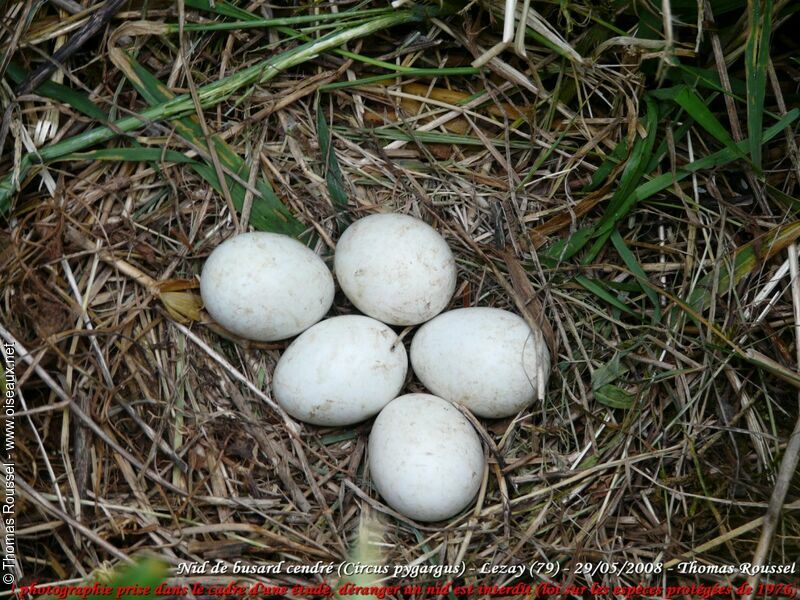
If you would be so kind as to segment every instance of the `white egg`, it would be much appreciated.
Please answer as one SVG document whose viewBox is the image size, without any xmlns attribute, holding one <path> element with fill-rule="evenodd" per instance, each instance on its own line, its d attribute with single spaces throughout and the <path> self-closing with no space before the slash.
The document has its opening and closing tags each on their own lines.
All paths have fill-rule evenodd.
<svg viewBox="0 0 800 600">
<path fill-rule="evenodd" d="M 432 392 L 451 402 L 460 402 L 480 417 L 497 418 L 510 416 L 531 405 L 537 397 L 543 400 L 550 368 L 550 358 L 548 349 L 539 328 L 532 330 L 520 316 L 500 309 L 484 307 L 476 307 L 448 311 L 422 326 L 413 337 L 410 353 L 412 367 L 419 380 Z"/>
<path fill-rule="evenodd" d="M 484 467 L 484 457 L 479 437 L 467 419 L 455 407 L 439 397 L 427 394 L 407 394 L 392 401 L 380 412 L 373 425 L 368 446 L 370 474 L 375 487 L 390 507 L 404 515 L 418 521 L 439 521 L 454 516 L 470 504 L 480 488 Z"/>
<path fill-rule="evenodd" d="M 396 333 L 386 325 L 368 317 L 354 315 L 334 317 L 316 324 L 294 340 L 281 357 L 274 372 L 272 386 L 274 397 L 289 414 L 300 420 L 317 425 L 334 426 L 354 424 L 375 415 L 399 393 L 404 383 L 408 367 L 407 353 Z"/>
<path fill-rule="evenodd" d="M 201 295 L 205 306 L 212 318 L 229 331 L 244 338 L 262 341 L 273 341 L 289 338 L 303 331 L 321 319 L 331 306 L 334 294 L 334 285 L 331 272 L 315 253 L 298 241 L 285 235 L 262 232 L 240 234 L 227 240 L 214 249 L 206 261 L 201 274 Z"/>
<path fill-rule="evenodd" d="M 387 323 L 395 325 L 415 325 L 431 319 L 446 307 L 455 290 L 456 280 L 456 268 L 453 255 L 445 240 L 431 227 L 419 219 L 403 214 L 374 214 L 358 220 L 345 230 L 337 245 L 334 259 L 336 276 L 345 295 L 361 312 Z"/>
</svg>

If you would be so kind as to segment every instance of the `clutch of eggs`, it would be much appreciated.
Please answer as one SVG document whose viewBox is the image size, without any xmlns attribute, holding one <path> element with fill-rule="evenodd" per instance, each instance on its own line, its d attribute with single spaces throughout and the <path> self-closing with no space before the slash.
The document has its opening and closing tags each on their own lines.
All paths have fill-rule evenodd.
<svg viewBox="0 0 800 600">
<path fill-rule="evenodd" d="M 499 418 L 513 415 L 543 397 L 551 362 L 541 331 L 514 314 L 500 309 L 477 307 L 442 312 L 449 303 L 456 286 L 456 265 L 448 244 L 433 228 L 417 218 L 398 214 L 374 214 L 354 222 L 340 237 L 334 259 L 336 277 L 345 295 L 364 315 L 337 316 L 321 321 L 333 303 L 334 279 L 323 261 L 303 244 L 284 235 L 260 232 L 241 234 L 222 243 L 208 258 L 201 275 L 201 296 L 210 315 L 225 328 L 241 337 L 262 341 L 283 340 L 300 334 L 284 351 L 274 371 L 272 390 L 277 401 L 292 417 L 319 426 L 346 426 L 376 416 L 369 439 L 369 468 L 374 486 L 390 507 L 418 521 L 439 521 L 456 515 L 473 501 L 482 481 L 484 458 L 480 439 L 470 423 L 452 403 L 460 403 L 481 417 Z M 404 326 L 423 324 L 413 337 L 410 353 L 411 365 L 420 382 L 434 394 L 401 394 L 410 362 L 402 342 L 388 325 Z"/>
</svg>

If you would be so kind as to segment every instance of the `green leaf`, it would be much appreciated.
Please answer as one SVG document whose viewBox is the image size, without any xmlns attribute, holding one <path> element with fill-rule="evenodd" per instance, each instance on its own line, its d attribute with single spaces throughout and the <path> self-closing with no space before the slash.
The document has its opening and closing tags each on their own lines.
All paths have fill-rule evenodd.
<svg viewBox="0 0 800 600">
<path fill-rule="evenodd" d="M 116 567 L 111 574 L 100 577 L 95 576 L 89 585 L 93 585 L 97 581 L 113 590 L 111 594 L 92 594 L 81 596 L 73 594 L 66 596 L 67 600 L 108 600 L 109 598 L 121 600 L 131 600 L 156 597 L 155 591 L 158 586 L 166 580 L 168 573 L 168 564 L 161 559 L 153 557 L 139 558 L 132 564 Z M 137 586 L 139 593 L 135 592 Z"/>
<path fill-rule="evenodd" d="M 692 89 L 682 84 L 677 86 L 651 91 L 650 95 L 659 99 L 672 101 L 679 105 L 691 116 L 693 120 L 715 138 L 736 153 L 745 158 L 744 152 L 740 151 L 730 134 L 714 115 L 707 107 L 707 102 L 699 98 Z"/>
<path fill-rule="evenodd" d="M 627 367 L 621 364 L 621 358 L 624 353 L 616 352 L 611 360 L 594 371 L 591 378 L 592 382 L 592 389 L 595 391 L 615 381 L 625 374 L 630 370 Z"/>
<path fill-rule="evenodd" d="M 557 242 L 542 254 L 551 259 L 560 256 L 565 244 L 568 250 L 562 255 L 564 259 L 570 258 L 580 250 L 596 231 L 596 226 L 593 225 L 576 231 L 567 242 Z M 615 166 L 619 164 L 625 157 L 627 152 L 627 142 L 624 138 L 614 148 L 611 153 L 603 162 L 584 191 L 588 192 L 597 189 L 610 174 Z M 656 169 L 666 154 L 669 148 L 666 140 L 663 140 L 652 154 L 649 161 L 644 170 L 644 174 Z M 673 138 L 676 143 L 685 136 L 692 124 L 691 119 L 687 119 L 673 134 Z M 639 143 L 643 143 L 640 139 Z"/>
<path fill-rule="evenodd" d="M 244 21 L 251 20 L 258 20 L 261 18 L 258 15 L 237 7 L 224 0 L 208 1 L 210 0 L 184 0 L 187 7 L 189 7 L 210 12 Z"/>
<path fill-rule="evenodd" d="M 785 207 L 790 210 L 792 215 L 796 215 L 800 210 L 800 199 L 794 197 L 769 184 L 766 184 L 766 190 L 769 197 L 777 201 Z"/>
<path fill-rule="evenodd" d="M 542 165 L 547 161 L 555 150 L 560 147 L 561 143 L 571 129 L 573 124 L 578 119 L 576 114 L 568 123 L 555 141 L 546 148 L 536 159 L 528 170 L 528 172 L 516 188 L 521 191 L 533 178 L 539 170 Z"/>
<path fill-rule="evenodd" d="M 602 218 L 595 228 L 594 236 L 598 237 L 583 260 L 583 264 L 590 264 L 601 250 L 616 225 L 629 211 L 633 205 L 630 201 L 631 193 L 643 176 L 653 151 L 659 119 L 659 109 L 652 97 L 647 96 L 647 113 L 646 117 L 647 131 L 645 137 L 637 139 L 621 176 L 619 185 L 611 199 Z"/>
<path fill-rule="evenodd" d="M 626 313 L 638 318 L 641 316 L 632 310 L 618 297 L 609 292 L 599 280 L 592 280 L 584 276 L 580 275 L 575 277 L 576 282 L 578 283 L 588 291 L 592 293 L 605 302 Z"/>
<path fill-rule="evenodd" d="M 318 102 L 316 107 L 317 115 L 317 130 L 319 138 L 319 143 L 322 156 L 323 166 L 327 187 L 336 208 L 342 211 L 347 208 L 348 200 L 348 195 L 344 188 L 344 182 L 342 173 L 333 147 L 331 134 L 320 103 Z"/>
<path fill-rule="evenodd" d="M 595 399 L 602 404 L 611 408 L 626 409 L 632 408 L 634 404 L 634 396 L 622 389 L 614 385 L 608 384 L 594 391 Z"/>
<path fill-rule="evenodd" d="M 764 141 L 762 137 L 762 128 L 766 87 L 770 40 L 772 23 L 772 0 L 749 0 L 751 25 L 745 49 L 745 66 L 747 86 L 747 111 L 750 154 L 754 166 L 759 173 L 762 165 L 762 148 Z"/>
<path fill-rule="evenodd" d="M 641 184 L 630 194 L 623 198 L 623 203 L 616 209 L 616 220 L 621 219 L 639 202 L 647 199 L 655 194 L 671 187 L 676 183 L 688 177 L 693 173 L 725 165 L 740 158 L 741 152 L 735 152 L 728 147 L 706 157 L 697 160 L 673 172 L 665 173 Z M 557 260 L 561 256 L 565 260 L 571 257 L 579 251 L 597 230 L 598 226 L 590 226 L 576 231 L 567 241 L 558 241 L 541 254 L 547 260 Z M 800 117 L 800 109 L 795 108 L 791 110 L 763 133 L 763 139 L 764 143 L 768 142 L 784 131 L 791 124 Z M 748 141 L 743 141 L 736 144 L 738 151 L 744 151 Z"/>
<path fill-rule="evenodd" d="M 349 558 L 353 563 L 373 567 L 385 564 L 386 559 L 383 541 L 385 527 L 376 517 L 366 514 L 361 517 L 356 537 L 349 551 Z M 365 569 L 351 575 L 342 577 L 336 587 L 341 589 L 343 585 L 350 583 L 361 588 L 366 589 L 377 586 L 382 580 L 375 569 Z M 351 594 L 341 595 L 337 593 L 332 597 L 336 600 L 343 600 L 351 598 Z M 374 600 L 378 600 L 378 596 L 371 594 L 363 594 L 358 597 Z"/>
<path fill-rule="evenodd" d="M 46 81 L 33 91 L 39 95 L 62 102 L 70 106 L 88 116 L 102 122 L 106 122 L 108 117 L 106 113 L 93 102 L 90 100 L 89 96 L 66 86 L 49 81 Z M 28 74 L 24 69 L 13 63 L 9 63 L 6 73 L 17 84 L 23 81 Z"/>
<path fill-rule="evenodd" d="M 156 597 L 155 590 L 157 586 L 165 580 L 168 572 L 168 565 L 162 560 L 149 557 L 138 561 L 133 565 L 120 570 L 109 583 L 114 590 L 119 590 L 136 586 L 143 588 L 149 588 L 150 592 L 143 595 L 134 593 L 115 593 L 114 597 L 120 600 L 131 600 Z M 95 600 L 107 600 L 107 596 L 98 595 Z M 89 596 L 94 600 L 95 596 Z"/>
<path fill-rule="evenodd" d="M 625 157 L 628 151 L 627 140 L 623 138 L 614 148 L 610 154 L 606 158 L 592 177 L 591 181 L 583 191 L 588 192 L 598 189 L 610 174 L 616 165 L 618 165 Z"/>
<path fill-rule="evenodd" d="M 682 78 L 685 83 L 693 87 L 699 87 L 722 93 L 727 93 L 721 82 L 718 71 L 714 69 L 707 69 L 679 63 L 677 66 L 682 73 Z M 738 101 L 744 102 L 746 95 L 746 84 L 743 80 L 733 77 L 729 77 L 733 98 Z"/>
<path fill-rule="evenodd" d="M 639 186 L 631 196 L 629 202 L 632 205 L 672 186 L 677 182 L 682 180 L 696 172 L 721 166 L 737 160 L 738 155 L 728 148 L 726 148 L 717 152 L 688 164 L 672 173 L 664 173 Z M 800 116 L 800 109 L 795 108 L 791 110 L 775 124 L 764 131 L 762 138 L 764 143 L 769 141 L 781 133 Z M 736 144 L 739 150 L 744 150 L 747 144 L 747 140 Z"/>
<path fill-rule="evenodd" d="M 91 151 L 74 153 L 57 158 L 52 162 L 79 160 L 93 160 L 127 162 L 162 162 L 185 163 L 195 163 L 193 159 L 177 151 L 158 148 L 140 147 L 133 148 L 116 148 L 100 149 Z"/>
<path fill-rule="evenodd" d="M 334 126 L 335 130 L 354 139 L 366 139 L 375 138 L 393 140 L 412 141 L 417 143 L 450 144 L 458 146 L 472 146 L 481 147 L 485 146 L 486 141 L 477 137 L 447 133 L 441 133 L 433 131 L 405 131 L 393 125 L 373 129 L 368 132 L 361 130 L 349 130 L 345 128 Z M 521 150 L 530 150 L 530 141 L 524 140 L 507 140 L 502 137 L 488 138 L 488 141 L 498 148 L 509 148 Z"/>
<path fill-rule="evenodd" d="M 592 236 L 599 237 L 585 261 L 585 265 L 589 263 L 601 249 L 617 222 L 626 216 L 636 203 L 666 189 L 694 172 L 723 165 L 738 159 L 744 155 L 745 143 L 741 142 L 709 156 L 695 161 L 676 171 L 657 176 L 632 190 L 631 186 L 639 182 L 643 174 L 654 170 L 666 154 L 668 147 L 666 141 L 662 141 L 653 153 L 652 148 L 659 115 L 648 109 L 648 135 L 637 140 L 617 188 L 600 222 L 594 225 L 580 229 L 574 233 L 565 241 L 558 241 L 541 254 L 554 261 L 560 257 L 566 260 L 581 250 Z M 617 145 L 595 175 L 587 191 L 598 187 L 624 157 L 626 147 L 624 141 Z M 769 141 L 795 120 L 800 114 L 797 109 L 793 109 L 764 133 L 764 142 Z M 675 140 L 681 140 L 693 123 L 688 118 L 674 133 Z M 649 155 L 649 161 L 644 159 Z"/>
<path fill-rule="evenodd" d="M 699 313 L 716 301 L 713 291 L 716 287 L 716 295 L 724 295 L 752 272 L 773 256 L 781 252 L 800 237 L 800 220 L 785 225 L 776 227 L 763 236 L 738 248 L 728 260 L 721 261 L 715 287 L 715 272 L 710 273 L 700 280 L 686 302 L 691 308 Z"/>
<path fill-rule="evenodd" d="M 303 232 L 304 227 L 283 204 L 277 196 L 268 181 L 263 178 L 257 178 L 255 185 L 259 195 L 255 195 L 251 208 L 250 223 L 258 230 L 281 233 L 297 237 Z M 215 135 L 211 135 L 211 140 L 221 165 L 237 176 L 237 178 L 226 175 L 226 183 L 236 210 L 241 212 L 247 190 L 242 183 L 249 180 L 249 167 L 229 144 Z M 170 90 L 130 55 L 124 54 L 129 66 L 124 70 L 130 82 L 152 107 L 175 98 Z M 193 146 L 208 152 L 208 145 L 200 124 L 195 116 L 174 119 L 176 133 L 186 140 Z M 192 168 L 220 194 L 224 194 L 224 190 L 216 170 L 213 166 L 195 161 Z"/>
<path fill-rule="evenodd" d="M 669 150 L 669 144 L 666 135 L 654 152 L 648 165 L 645 171 L 647 173 L 651 173 L 655 171 L 661 163 Z M 693 125 L 693 121 L 688 118 L 683 120 L 683 123 L 672 132 L 673 144 L 678 144 L 686 135 Z M 676 116 L 680 118 L 680 114 Z"/>
<path fill-rule="evenodd" d="M 201 10 L 247 22 L 255 23 L 263 20 L 260 16 L 235 6 L 224 0 L 211 2 L 207 0 L 186 0 L 186 5 Z M 395 72 L 406 73 L 413 75 L 417 68 L 376 59 L 362 55 L 340 48 L 335 48 L 330 51 L 343 57 L 386 69 Z M 430 5 L 418 4 L 413 6 L 410 12 L 418 19 L 440 16 L 444 13 L 457 12 L 455 8 L 446 6 L 447 2 L 440 2 L 438 9 Z M 286 27 L 276 27 L 277 30 L 287 35 L 289 39 L 299 39 L 309 41 L 313 38 L 296 30 Z M 348 16 L 353 13 L 362 15 L 372 11 L 376 14 L 387 14 L 381 9 L 347 10 Z M 321 14 L 317 15 L 320 19 L 331 18 L 331 15 Z"/>
<path fill-rule="evenodd" d="M 611 236 L 612 243 L 622 259 L 637 281 L 640 285 L 642 290 L 650 300 L 654 307 L 653 323 L 660 321 L 661 315 L 661 308 L 658 294 L 657 294 L 644 271 L 639 264 L 634 255 L 626 245 L 621 235 L 615 230 Z"/>
<path fill-rule="evenodd" d="M 263 18 L 249 12 L 243 12 L 232 5 L 218 4 L 213 8 L 221 11 L 213 10 L 209 4 L 204 2 L 187 2 L 186 4 L 196 4 L 195 8 L 232 17 L 240 17 L 241 20 L 194 23 L 184 23 L 183 31 L 226 31 L 242 29 L 280 27 L 308 24 L 316 31 L 352 24 L 356 20 L 385 15 L 394 10 L 390 8 L 379 8 L 299 15 L 279 18 Z M 180 32 L 180 25 L 176 23 L 165 23 L 171 32 Z"/>
<path fill-rule="evenodd" d="M 592 236 L 595 230 L 594 226 L 588 226 L 574 232 L 570 237 L 565 240 L 559 240 L 549 247 L 543 255 L 554 261 L 567 260 L 576 254 Z"/>
<path fill-rule="evenodd" d="M 327 51 L 348 54 L 340 47 L 350 41 L 396 26 L 441 16 L 447 13 L 447 9 L 434 5 L 416 6 L 411 10 L 395 10 L 382 17 L 366 19 L 360 24 L 339 29 L 265 58 L 197 89 L 197 96 L 201 108 L 206 109 L 219 104 L 243 89 L 268 82 L 279 73 L 308 61 Z M 88 149 L 140 128 L 155 121 L 170 121 L 193 115 L 196 110 L 196 100 L 189 94 L 183 94 L 172 99 L 154 105 L 138 114 L 132 114 L 107 125 L 94 128 L 40 149 L 35 155 L 29 153 L 22 156 L 17 169 L 5 174 L 0 182 L 0 215 L 7 213 L 11 207 L 11 201 L 21 182 L 26 182 L 37 166 L 67 154 Z M 297 222 L 290 214 L 276 213 L 267 217 L 274 217 L 276 222 L 286 218 L 285 229 L 298 231 Z M 162 23 L 152 22 L 150 29 L 170 33 L 170 29 Z M 124 54 L 119 48 L 109 48 L 109 54 L 117 52 Z M 388 62 L 377 61 L 399 70 L 403 69 Z M 264 203 L 257 202 L 253 210 L 258 211 Z M 268 197 L 260 190 L 261 198 Z M 234 176 L 242 175 L 234 170 Z"/>
</svg>

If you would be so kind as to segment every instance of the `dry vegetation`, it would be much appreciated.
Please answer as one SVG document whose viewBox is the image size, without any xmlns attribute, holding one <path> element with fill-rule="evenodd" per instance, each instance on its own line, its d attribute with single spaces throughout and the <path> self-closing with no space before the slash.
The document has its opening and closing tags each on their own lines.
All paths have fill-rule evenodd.
<svg viewBox="0 0 800 600">
<path fill-rule="evenodd" d="M 22 582 L 78 580 L 142 551 L 156 552 L 175 566 L 181 561 L 342 562 L 365 512 L 384 522 L 383 560 L 391 564 L 498 564 L 619 560 L 674 563 L 689 556 L 708 564 L 793 562 L 800 553 L 800 488 L 786 443 L 798 417 L 797 294 L 791 295 L 798 233 L 797 60 L 795 2 L 702 1 L 700 15 L 694 2 L 533 2 L 520 56 L 512 46 L 477 68 L 470 66 L 502 36 L 503 5 L 487 0 L 454 6 L 340 2 L 308 4 L 194 0 L 124 4 L 106 15 L 87 2 L 26 0 L 3 5 L 0 218 L 0 337 L 18 346 L 19 399 L 17 425 L 18 545 Z M 546 333 L 555 356 L 547 400 L 513 419 L 481 422 L 489 463 L 475 509 L 445 523 L 422 527 L 389 511 L 371 487 L 364 454 L 370 424 L 330 431 L 292 422 L 270 399 L 269 379 L 284 343 L 263 345 L 237 340 L 216 328 L 198 306 L 197 277 L 204 259 L 219 242 L 249 227 L 298 234 L 329 260 L 340 232 L 352 219 L 376 211 L 408 212 L 437 225 L 457 255 L 460 282 L 451 307 L 486 305 L 508 308 L 553 325 Z M 65 68 L 33 91 L 20 83 L 90 25 L 97 31 L 62 59 Z M 593 579 L 605 584 L 663 582 L 659 577 L 603 575 Z M 313 577 L 284 575 L 260 578 L 266 582 L 308 583 Z M 508 577 L 467 575 L 465 583 L 508 583 Z M 670 581 L 720 581 L 714 576 L 677 576 Z M 553 580 L 585 585 L 587 578 L 571 574 Z M 339 294 L 332 314 L 353 311 Z"/>
</svg>

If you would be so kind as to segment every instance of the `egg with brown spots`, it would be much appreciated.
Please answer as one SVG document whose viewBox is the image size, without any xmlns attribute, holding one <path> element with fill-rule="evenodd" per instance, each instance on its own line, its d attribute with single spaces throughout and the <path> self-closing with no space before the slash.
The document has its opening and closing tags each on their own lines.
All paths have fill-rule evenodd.
<svg viewBox="0 0 800 600">
<path fill-rule="evenodd" d="M 332 274 L 321 258 L 300 242 L 285 235 L 263 232 L 252 232 L 238 235 L 223 242 L 209 255 L 202 270 L 200 291 L 206 309 L 213 319 L 229 331 L 244 338 L 260 341 L 272 341 L 284 339 L 297 335 L 322 319 L 333 303 L 334 285 Z"/>
<path fill-rule="evenodd" d="M 398 512 L 414 520 L 428 522 L 446 520 L 464 510 L 475 498 L 481 484 L 484 468 L 484 456 L 478 435 L 464 415 L 450 403 L 438 397 L 427 394 L 407 394 L 392 401 L 380 412 L 373 425 L 368 446 L 370 475 L 374 486 L 389 506 Z"/>
<path fill-rule="evenodd" d="M 375 415 L 399 393 L 404 383 L 408 367 L 407 353 L 396 333 L 386 325 L 374 319 L 359 315 L 332 317 L 315 325 L 295 339 L 281 357 L 273 375 L 272 388 L 275 399 L 293 417 L 312 424 L 327 426 L 339 426 L 357 423 Z"/>
<path fill-rule="evenodd" d="M 350 301 L 363 313 L 391 325 L 414 325 L 427 321 L 446 308 L 455 290 L 456 282 L 456 267 L 454 257 L 444 238 L 428 224 L 409 215 L 384 213 L 367 216 L 351 224 L 341 236 L 335 252 L 334 269 L 342 290 Z"/>
</svg>

